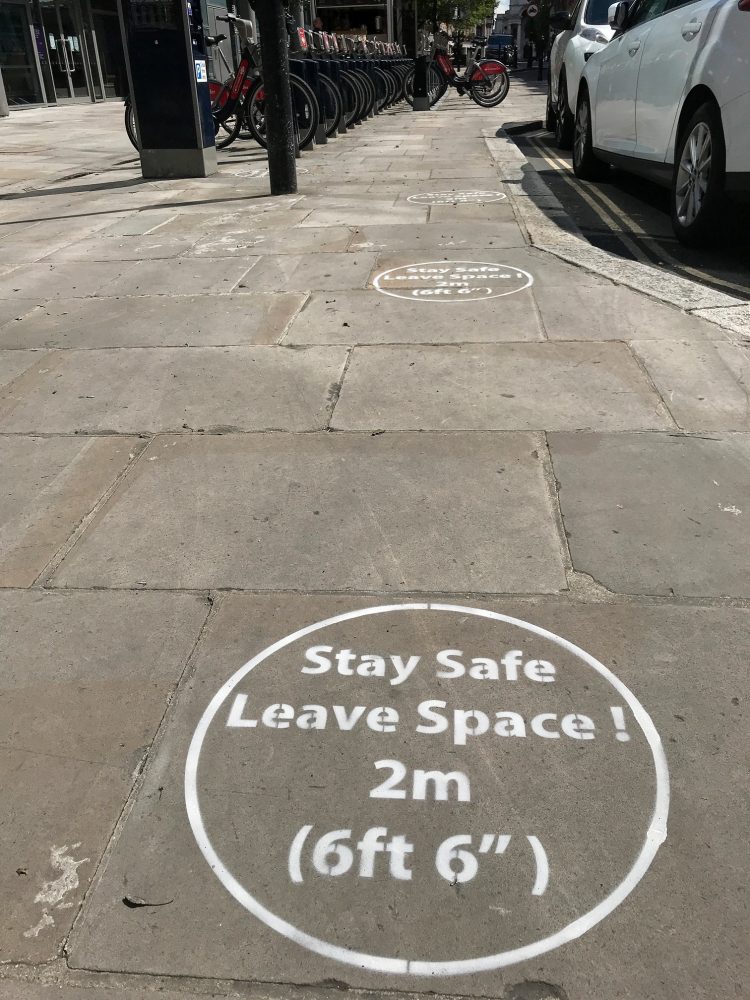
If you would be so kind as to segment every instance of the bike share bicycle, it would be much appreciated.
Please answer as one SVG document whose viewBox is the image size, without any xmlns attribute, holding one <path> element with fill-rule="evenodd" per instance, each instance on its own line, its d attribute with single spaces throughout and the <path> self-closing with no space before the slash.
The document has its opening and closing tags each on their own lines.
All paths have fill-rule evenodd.
<svg viewBox="0 0 750 1000">
<path fill-rule="evenodd" d="M 436 40 L 441 44 L 432 45 L 432 56 L 427 73 L 427 92 L 431 108 L 444 95 L 449 87 L 456 89 L 460 95 L 467 94 L 479 106 L 487 108 L 497 106 L 506 98 L 509 91 L 510 81 L 507 67 L 497 59 L 481 59 L 481 46 L 477 46 L 463 74 L 458 74 L 447 54 L 447 36 L 441 33 Z M 404 96 L 408 103 L 413 106 L 414 100 L 414 69 L 404 80 Z"/>
</svg>

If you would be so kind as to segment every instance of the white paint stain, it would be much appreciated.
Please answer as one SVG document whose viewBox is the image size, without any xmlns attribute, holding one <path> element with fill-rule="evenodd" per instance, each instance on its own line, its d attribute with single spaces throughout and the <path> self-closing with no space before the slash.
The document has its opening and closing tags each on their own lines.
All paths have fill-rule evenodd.
<svg viewBox="0 0 750 1000">
<path fill-rule="evenodd" d="M 741 509 L 735 505 L 724 506 L 720 503 L 717 508 L 723 512 L 731 513 L 736 516 L 743 514 Z"/>
<path fill-rule="evenodd" d="M 24 932 L 23 936 L 26 938 L 36 938 L 40 932 L 49 926 L 54 926 L 54 921 L 45 908 L 38 923 L 38 924 Z"/>
<path fill-rule="evenodd" d="M 50 864 L 53 870 L 60 873 L 57 878 L 45 882 L 35 897 L 34 902 L 47 904 L 43 909 L 41 917 L 37 925 L 24 932 L 24 937 L 37 937 L 39 933 L 47 927 L 55 925 L 48 908 L 68 909 L 73 906 L 73 902 L 63 902 L 66 896 L 80 885 L 78 868 L 91 859 L 87 858 L 76 860 L 68 851 L 77 849 L 82 845 L 78 842 L 71 845 L 64 845 L 60 847 L 52 846 L 50 852 Z"/>
</svg>

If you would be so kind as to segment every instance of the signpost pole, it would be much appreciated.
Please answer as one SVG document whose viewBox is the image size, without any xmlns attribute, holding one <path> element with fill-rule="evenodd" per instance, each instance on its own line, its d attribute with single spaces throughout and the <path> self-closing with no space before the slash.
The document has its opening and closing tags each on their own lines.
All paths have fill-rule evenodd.
<svg viewBox="0 0 750 1000">
<path fill-rule="evenodd" d="M 1 68 L 0 71 L 0 117 L 4 117 L 9 116 L 9 107 L 3 81 Z"/>
<path fill-rule="evenodd" d="M 260 36 L 264 86 L 266 95 L 266 128 L 271 195 L 293 194 L 297 191 L 296 158 L 296 149 L 288 54 L 288 42 L 285 10 L 280 0 L 258 0 L 255 6 Z"/>
</svg>

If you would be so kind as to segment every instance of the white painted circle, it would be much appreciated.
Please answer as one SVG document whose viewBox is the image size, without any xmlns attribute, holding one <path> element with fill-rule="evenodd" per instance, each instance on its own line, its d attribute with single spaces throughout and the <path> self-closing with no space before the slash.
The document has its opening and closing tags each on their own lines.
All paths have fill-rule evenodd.
<svg viewBox="0 0 750 1000">
<path fill-rule="evenodd" d="M 220 882 L 243 907 L 272 929 L 298 944 L 323 957 L 375 972 L 419 976 L 450 976 L 490 971 L 532 959 L 581 937 L 618 907 L 643 878 L 666 837 L 670 793 L 668 768 L 660 737 L 649 715 L 630 689 L 604 665 L 575 644 L 539 626 L 489 610 L 439 603 L 411 603 L 370 607 L 344 613 L 302 628 L 272 644 L 241 667 L 222 687 L 208 705 L 193 735 L 186 760 L 184 789 L 188 818 L 199 848 Z M 303 931 L 276 915 L 250 894 L 228 870 L 212 846 L 205 828 L 198 799 L 197 774 L 201 750 L 209 727 L 220 708 L 235 688 L 252 670 L 278 651 L 303 637 L 330 626 L 357 618 L 406 611 L 432 611 L 470 615 L 507 623 L 549 640 L 579 659 L 606 680 L 625 701 L 643 732 L 653 759 L 655 778 L 654 807 L 641 850 L 627 875 L 599 904 L 555 933 L 530 944 L 478 958 L 441 962 L 412 960 L 362 953 L 327 942 Z"/>
<path fill-rule="evenodd" d="M 443 260 L 402 265 L 382 272 L 375 277 L 372 285 L 383 294 L 412 301 L 435 302 L 463 302 L 484 300 L 513 294 L 531 286 L 533 282 L 532 274 L 515 266 L 490 262 L 458 260 Z"/>
<path fill-rule="evenodd" d="M 497 202 L 506 200 L 507 196 L 501 191 L 470 190 L 458 191 L 423 192 L 408 196 L 407 201 L 413 203 L 431 205 L 466 204 Z"/>
</svg>

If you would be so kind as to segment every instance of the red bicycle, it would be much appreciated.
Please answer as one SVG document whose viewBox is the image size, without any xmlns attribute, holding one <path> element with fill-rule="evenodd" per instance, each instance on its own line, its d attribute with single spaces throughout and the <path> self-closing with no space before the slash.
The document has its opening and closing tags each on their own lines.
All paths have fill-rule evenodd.
<svg viewBox="0 0 750 1000">
<path fill-rule="evenodd" d="M 431 107 L 444 95 L 449 87 L 456 89 L 460 95 L 467 94 L 479 106 L 488 108 L 497 106 L 506 98 L 509 91 L 510 81 L 507 67 L 497 59 L 481 59 L 481 47 L 477 47 L 463 74 L 458 74 L 449 57 L 445 48 L 438 48 L 433 49 L 433 56 L 427 71 L 427 92 Z M 412 106 L 415 69 L 412 69 L 404 80 L 404 97 Z"/>
</svg>

